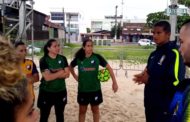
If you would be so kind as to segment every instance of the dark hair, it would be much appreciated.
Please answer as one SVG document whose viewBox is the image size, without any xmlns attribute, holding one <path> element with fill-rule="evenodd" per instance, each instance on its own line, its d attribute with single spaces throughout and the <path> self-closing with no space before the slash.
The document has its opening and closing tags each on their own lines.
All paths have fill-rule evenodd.
<svg viewBox="0 0 190 122">
<path fill-rule="evenodd" d="M 50 47 L 51 47 L 52 43 L 56 41 L 55 39 L 50 39 L 50 41 L 49 39 L 45 45 L 44 46 L 44 50 L 43 48 L 44 52 L 44 56 L 47 56 L 49 52 L 47 48 Z"/>
<path fill-rule="evenodd" d="M 163 30 L 168 33 L 172 32 L 171 31 L 171 26 L 169 22 L 167 21 L 158 21 L 160 22 L 155 23 L 153 27 L 163 27 Z"/>
<path fill-rule="evenodd" d="M 21 41 L 17 41 L 19 42 L 15 42 L 14 47 L 16 48 L 21 45 L 25 45 L 25 43 Z"/>
<path fill-rule="evenodd" d="M 75 58 L 77 58 L 81 60 L 81 61 L 84 60 L 85 56 L 85 52 L 83 48 L 84 47 L 85 47 L 87 42 L 92 42 L 92 40 L 88 38 L 84 38 L 83 41 L 82 46 L 75 54 Z"/>
<path fill-rule="evenodd" d="M 181 27 L 184 26 L 190 26 L 190 19 L 187 19 L 182 25 Z"/>
</svg>

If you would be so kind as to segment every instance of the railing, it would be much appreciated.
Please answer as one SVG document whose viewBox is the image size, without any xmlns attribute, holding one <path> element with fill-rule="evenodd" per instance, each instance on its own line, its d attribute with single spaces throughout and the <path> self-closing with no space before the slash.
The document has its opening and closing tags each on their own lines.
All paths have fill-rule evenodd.
<svg viewBox="0 0 190 122">
<path fill-rule="evenodd" d="M 126 51 L 123 50 L 123 51 L 119 53 L 117 52 L 118 48 L 94 48 L 94 52 L 100 54 L 107 60 L 114 71 L 115 75 L 118 76 L 118 71 L 124 71 L 124 74 L 127 79 L 128 77 L 128 72 L 131 71 L 143 71 L 146 65 L 146 64 L 148 57 L 149 54 L 147 54 L 144 56 L 138 56 L 132 55 L 140 52 L 147 52 L 147 51 L 151 52 L 153 50 L 147 49 L 130 49 L 130 52 L 128 50 Z M 74 55 L 79 48 L 65 48 L 63 52 L 66 57 L 67 57 L 68 61 L 69 64 L 71 61 L 74 57 Z M 105 51 L 106 52 L 112 52 L 112 57 L 109 57 L 110 54 L 106 55 Z M 39 65 L 39 61 L 37 61 L 37 66 Z M 133 52 L 132 54 L 129 53 Z M 38 58 L 37 60 L 39 60 Z M 102 53 L 103 52 L 105 53 Z"/>
<path fill-rule="evenodd" d="M 105 58 L 107 59 L 110 65 L 114 71 L 116 76 L 118 75 L 118 71 L 121 70 L 123 70 L 125 73 L 126 79 L 128 76 L 128 71 L 143 71 L 146 65 L 147 60 L 148 58 L 148 54 L 146 57 L 138 56 L 129 56 L 129 54 L 124 51 L 119 53 L 116 52 L 116 48 L 96 48 L 95 47 L 94 52 L 96 52 L 100 54 Z M 66 57 L 69 59 L 73 59 L 73 57 L 75 53 L 78 49 L 79 48 L 75 48 L 71 49 L 71 50 L 69 55 L 71 55 Z M 113 58 L 115 59 L 110 59 L 110 57 L 109 56 L 102 53 L 100 52 L 115 52 L 115 53 L 112 54 L 114 55 Z M 130 49 L 130 51 L 134 51 L 135 54 L 135 51 L 141 52 L 146 51 L 144 52 L 148 51 L 152 52 L 148 49 Z"/>
</svg>

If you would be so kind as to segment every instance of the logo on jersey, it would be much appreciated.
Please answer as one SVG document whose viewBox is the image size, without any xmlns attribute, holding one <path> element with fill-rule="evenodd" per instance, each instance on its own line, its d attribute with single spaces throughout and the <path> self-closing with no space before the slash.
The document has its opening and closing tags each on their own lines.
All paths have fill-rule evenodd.
<svg viewBox="0 0 190 122">
<path fill-rule="evenodd" d="M 61 60 L 59 60 L 58 63 L 61 64 Z"/>
<path fill-rule="evenodd" d="M 95 66 L 96 65 L 95 60 L 91 60 L 91 62 L 90 62 L 92 66 Z"/>
<path fill-rule="evenodd" d="M 96 96 L 95 99 L 96 102 L 98 100 L 98 96 Z"/>
<path fill-rule="evenodd" d="M 93 60 L 91 60 L 91 64 L 94 64 L 95 61 Z"/>
<path fill-rule="evenodd" d="M 166 56 L 164 54 L 160 59 L 158 63 L 160 65 L 162 65 L 163 61 L 164 61 Z"/>
<path fill-rule="evenodd" d="M 29 70 L 31 70 L 32 66 L 31 68 L 31 65 L 27 65 L 26 68 Z"/>
</svg>

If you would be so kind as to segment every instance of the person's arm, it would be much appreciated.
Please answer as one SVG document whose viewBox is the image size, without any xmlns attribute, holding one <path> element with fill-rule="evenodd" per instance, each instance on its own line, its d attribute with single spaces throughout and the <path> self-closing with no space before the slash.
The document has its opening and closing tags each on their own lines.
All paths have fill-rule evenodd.
<svg viewBox="0 0 190 122">
<path fill-rule="evenodd" d="M 42 75 L 45 80 L 48 81 L 54 80 L 60 78 L 60 76 L 64 74 L 66 72 L 64 70 L 60 70 L 54 73 L 52 73 L 48 70 L 44 70 L 46 71 L 42 72 Z"/>
<path fill-rule="evenodd" d="M 40 66 L 40 69 L 42 76 L 45 80 L 45 81 L 49 81 L 57 79 L 63 74 L 64 74 L 64 70 L 60 70 L 53 73 L 51 72 L 45 59 L 45 58 L 44 56 L 41 60 L 40 58 L 40 64 L 39 62 Z"/>
<path fill-rule="evenodd" d="M 77 64 L 77 59 L 75 57 L 72 62 L 71 60 L 71 62 L 69 68 L 72 75 L 77 82 L 78 80 L 78 76 L 75 72 L 74 68 Z"/>
<path fill-rule="evenodd" d="M 168 71 L 169 69 L 167 76 L 168 74 L 168 79 L 169 77 L 168 83 L 170 88 L 178 86 L 179 82 L 183 80 L 185 76 L 185 64 L 184 66 L 183 60 L 177 49 L 173 49 L 171 53 L 169 54 L 167 59 L 169 66 Z"/>
<path fill-rule="evenodd" d="M 62 73 L 59 78 L 68 78 L 70 75 L 69 67 L 65 67 L 67 68 L 64 68 L 63 72 L 64 71 L 63 75 Z"/>
<path fill-rule="evenodd" d="M 110 74 L 112 81 L 112 90 L 115 92 L 119 91 L 118 90 L 118 85 L 114 74 L 112 69 L 108 63 L 106 66 L 106 67 L 108 70 Z"/>
<path fill-rule="evenodd" d="M 70 71 L 75 80 L 78 81 L 78 75 L 75 73 L 74 68 L 75 67 L 70 66 L 69 69 L 70 67 Z"/>
<path fill-rule="evenodd" d="M 28 75 L 26 76 L 28 80 L 30 83 L 34 83 L 39 81 L 39 74 L 38 73 L 34 73 L 36 74 Z"/>
<path fill-rule="evenodd" d="M 133 81 L 138 84 L 140 85 L 141 84 L 147 84 L 148 83 L 149 75 L 148 70 L 148 66 L 150 63 L 152 58 L 150 57 L 154 56 L 154 53 L 156 52 L 152 52 L 149 57 L 147 62 L 147 66 L 145 68 L 141 73 L 137 74 L 134 75 Z"/>
<path fill-rule="evenodd" d="M 33 83 L 40 81 L 39 80 L 39 73 L 37 69 L 36 65 L 33 61 L 33 66 L 32 77 Z"/>
<path fill-rule="evenodd" d="M 100 64 L 102 67 L 106 67 L 108 70 L 110 74 L 112 81 L 112 90 L 115 92 L 119 91 L 118 90 L 118 86 L 115 76 L 111 67 L 108 63 L 101 55 L 97 54 L 96 55 L 98 58 L 100 62 Z"/>
<path fill-rule="evenodd" d="M 65 71 L 63 72 L 65 73 L 61 74 L 62 75 L 58 78 L 64 78 L 64 79 L 69 77 L 70 75 L 69 67 L 68 64 L 67 60 L 65 56 L 63 56 L 63 60 L 64 64 L 63 65 L 64 69 L 60 69 Z"/>
<path fill-rule="evenodd" d="M 133 81 L 135 81 L 135 83 L 142 84 L 147 84 L 149 76 L 147 70 L 147 68 L 145 68 L 144 71 L 141 72 L 141 73 L 134 75 Z"/>
<path fill-rule="evenodd" d="M 27 76 L 26 76 L 28 80 L 30 83 L 34 83 L 39 81 L 39 74 L 36 66 L 34 62 L 32 60 L 33 65 L 32 70 L 32 74 L 27 74 Z"/>
</svg>

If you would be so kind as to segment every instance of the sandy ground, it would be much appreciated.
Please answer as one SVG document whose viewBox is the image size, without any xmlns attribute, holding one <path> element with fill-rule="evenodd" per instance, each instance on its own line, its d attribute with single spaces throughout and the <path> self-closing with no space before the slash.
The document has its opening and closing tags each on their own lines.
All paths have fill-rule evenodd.
<svg viewBox="0 0 190 122">
<path fill-rule="evenodd" d="M 112 88 L 112 83 L 111 79 L 107 82 L 101 84 L 102 86 L 103 97 L 104 101 L 100 106 L 100 115 L 101 117 L 100 122 L 145 122 L 144 108 L 143 103 L 143 93 L 144 85 L 139 85 L 135 84 L 132 80 L 134 74 L 138 73 L 141 71 L 136 71 L 128 70 L 127 75 L 127 77 L 124 69 L 128 67 L 124 66 L 122 69 L 117 68 L 119 67 L 119 63 L 117 62 L 110 62 L 110 64 L 113 68 L 114 69 L 118 69 L 118 70 L 114 70 L 115 75 L 116 73 L 116 78 L 118 83 L 119 89 L 117 93 L 113 93 Z M 78 120 L 78 114 L 77 93 L 77 83 L 73 78 L 71 75 L 70 78 L 66 79 L 66 83 L 68 95 L 68 104 L 66 105 L 65 112 L 65 122 L 77 122 Z M 86 117 L 86 122 L 93 122 L 93 120 L 91 110 L 89 105 Z M 56 122 L 55 117 L 54 108 L 52 107 L 51 115 L 49 117 L 49 122 Z M 35 86 L 36 99 L 37 99 L 38 93 L 38 89 L 39 83 L 36 83 Z M 34 61 L 36 62 L 38 66 L 38 60 Z M 135 68 L 139 70 L 139 67 Z"/>
</svg>

